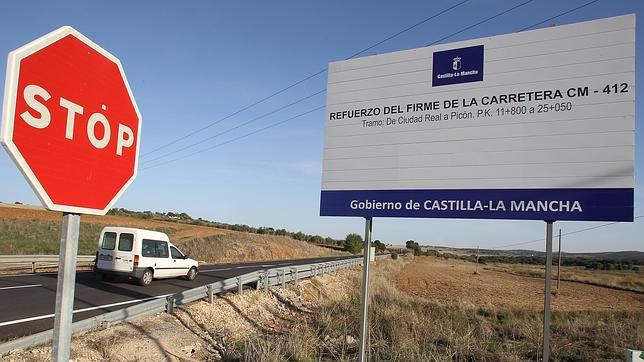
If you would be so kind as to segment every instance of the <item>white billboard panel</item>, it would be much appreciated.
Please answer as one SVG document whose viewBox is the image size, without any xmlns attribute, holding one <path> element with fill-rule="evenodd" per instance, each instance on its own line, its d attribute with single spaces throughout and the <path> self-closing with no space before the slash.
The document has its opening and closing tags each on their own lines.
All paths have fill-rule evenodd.
<svg viewBox="0 0 644 362">
<path fill-rule="evenodd" d="M 321 201 L 321 216 L 370 216 L 632 221 L 634 176 L 635 15 L 627 15 L 580 23 L 372 56 L 329 64 L 326 128 Z"/>
</svg>

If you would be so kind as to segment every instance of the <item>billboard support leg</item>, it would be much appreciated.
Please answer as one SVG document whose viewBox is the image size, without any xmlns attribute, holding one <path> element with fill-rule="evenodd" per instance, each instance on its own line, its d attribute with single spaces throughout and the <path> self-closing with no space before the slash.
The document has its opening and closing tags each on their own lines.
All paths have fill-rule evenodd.
<svg viewBox="0 0 644 362">
<path fill-rule="evenodd" d="M 52 361 L 68 361 L 70 356 L 71 333 L 72 325 L 75 288 L 76 266 L 80 223 L 80 214 L 70 213 L 63 213 L 62 226 L 57 283 L 54 326 L 53 333 Z"/>
<path fill-rule="evenodd" d="M 559 294 L 560 288 L 560 277 L 561 257 L 561 229 L 559 229 L 558 242 L 558 259 L 557 278 L 557 282 L 556 293 Z"/>
<path fill-rule="evenodd" d="M 548 361 L 549 357 L 550 312 L 551 296 L 552 272 L 552 249 L 553 227 L 553 221 L 546 221 L 546 266 L 545 281 L 544 304 L 543 338 L 543 360 L 544 362 Z"/>
<path fill-rule="evenodd" d="M 365 234 L 363 252 L 363 274 L 361 298 L 360 323 L 360 333 L 361 343 L 359 347 L 359 361 L 362 362 L 368 361 L 366 357 L 367 353 L 368 325 L 368 302 L 369 296 L 368 292 L 369 280 L 369 264 L 371 241 L 372 221 L 372 217 L 365 217 Z"/>
</svg>

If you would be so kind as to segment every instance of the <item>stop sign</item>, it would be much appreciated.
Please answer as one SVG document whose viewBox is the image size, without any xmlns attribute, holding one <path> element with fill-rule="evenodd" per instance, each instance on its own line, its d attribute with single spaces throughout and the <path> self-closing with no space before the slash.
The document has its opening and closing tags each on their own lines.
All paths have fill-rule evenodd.
<svg viewBox="0 0 644 362">
<path fill-rule="evenodd" d="M 51 210 L 78 213 L 105 214 L 136 176 L 141 124 L 141 117 L 119 60 L 71 27 L 63 27 L 10 53 L 8 59 L 0 137 L 3 144 L 45 206 Z"/>
</svg>

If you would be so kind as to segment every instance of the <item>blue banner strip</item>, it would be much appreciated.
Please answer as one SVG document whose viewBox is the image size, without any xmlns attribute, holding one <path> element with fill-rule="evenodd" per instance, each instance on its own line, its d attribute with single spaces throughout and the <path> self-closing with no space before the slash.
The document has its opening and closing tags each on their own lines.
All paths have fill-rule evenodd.
<svg viewBox="0 0 644 362">
<path fill-rule="evenodd" d="M 427 190 L 334 190 L 321 192 L 320 216 L 382 217 L 425 218 L 501 219 L 558 221 L 556 220 L 597 221 L 619 221 L 632 222 L 634 215 L 634 190 L 630 188 L 606 188 L 602 189 L 591 188 L 587 189 L 479 189 Z"/>
</svg>

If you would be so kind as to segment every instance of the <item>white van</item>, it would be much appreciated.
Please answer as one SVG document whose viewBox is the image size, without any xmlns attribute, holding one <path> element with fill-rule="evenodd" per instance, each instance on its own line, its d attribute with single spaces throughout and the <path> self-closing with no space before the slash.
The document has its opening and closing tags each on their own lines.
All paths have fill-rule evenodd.
<svg viewBox="0 0 644 362">
<path fill-rule="evenodd" d="M 95 272 L 102 274 L 103 281 L 112 281 L 116 275 L 128 276 L 138 279 L 140 285 L 145 286 L 149 285 L 154 278 L 162 278 L 183 277 L 189 280 L 194 280 L 198 271 L 198 262 L 185 256 L 179 249 L 170 242 L 168 236 L 164 233 L 141 229 L 121 227 L 106 227 L 101 231 L 96 254 Z"/>
</svg>

